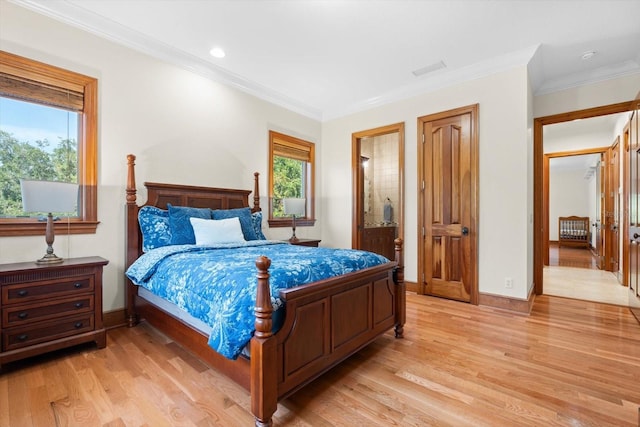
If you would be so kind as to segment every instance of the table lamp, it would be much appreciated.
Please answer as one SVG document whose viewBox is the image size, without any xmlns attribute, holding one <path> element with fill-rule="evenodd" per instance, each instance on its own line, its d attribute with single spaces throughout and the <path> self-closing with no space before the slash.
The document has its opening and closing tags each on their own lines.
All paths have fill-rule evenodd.
<svg viewBox="0 0 640 427">
<path fill-rule="evenodd" d="M 61 213 L 75 212 L 78 204 L 78 185 L 74 183 L 20 179 L 23 208 L 24 212 L 48 212 L 47 219 L 45 238 L 47 245 L 46 254 L 40 259 L 36 261 L 39 264 L 48 264 L 61 262 L 64 260 L 54 254 L 53 245 L 55 234 L 53 222 L 54 218 L 52 212 Z"/>
<path fill-rule="evenodd" d="M 306 207 L 306 199 L 302 198 L 283 198 L 283 209 L 285 215 L 292 215 L 292 229 L 293 233 L 292 236 L 288 241 L 293 242 L 299 241 L 295 234 L 296 226 L 296 216 L 300 217 L 305 215 Z"/>
</svg>

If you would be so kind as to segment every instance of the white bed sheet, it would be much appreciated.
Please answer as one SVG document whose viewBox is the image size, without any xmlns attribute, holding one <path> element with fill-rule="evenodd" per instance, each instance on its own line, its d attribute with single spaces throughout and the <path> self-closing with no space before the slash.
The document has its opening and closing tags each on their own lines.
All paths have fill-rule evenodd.
<svg viewBox="0 0 640 427">
<path fill-rule="evenodd" d="M 139 285 L 138 290 L 138 296 L 150 302 L 166 311 L 209 337 L 212 328 L 201 320 L 194 317 L 176 305 L 152 293 Z"/>
</svg>

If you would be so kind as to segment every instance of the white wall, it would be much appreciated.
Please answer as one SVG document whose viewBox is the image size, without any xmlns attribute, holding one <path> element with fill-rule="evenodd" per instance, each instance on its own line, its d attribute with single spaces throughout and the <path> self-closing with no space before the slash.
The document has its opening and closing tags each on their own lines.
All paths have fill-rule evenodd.
<svg viewBox="0 0 640 427">
<path fill-rule="evenodd" d="M 593 211 L 590 210 L 591 186 L 591 181 L 595 181 L 595 177 L 587 181 L 584 177 L 584 170 L 564 170 L 550 169 L 549 176 L 549 239 L 552 241 L 558 241 L 558 218 L 564 216 L 585 216 L 594 217 Z"/>
<path fill-rule="evenodd" d="M 72 257 L 99 255 L 111 261 L 104 271 L 104 311 L 124 308 L 124 213 L 126 174 L 126 154 L 137 154 L 137 180 L 140 204 L 146 200 L 142 185 L 144 181 L 167 182 L 248 189 L 253 189 L 253 171 L 261 172 L 261 206 L 267 207 L 268 129 L 275 129 L 319 144 L 322 125 L 318 122 L 184 70 L 0 0 L 0 49 L 98 78 L 99 90 L 98 218 L 101 222 L 95 235 L 57 236 L 54 246 L 59 256 Z M 46 248 L 43 236 L 0 238 L 0 263 L 34 260 L 42 256 Z M 265 229 L 268 238 L 289 238 L 290 228 Z M 300 227 L 299 237 L 320 237 L 320 221 L 316 228 Z M 321 161 L 317 162 L 318 177 L 322 174 Z M 322 199 L 316 202 L 317 210 L 322 211 Z M 322 182 L 318 182 L 316 192 L 322 193 Z"/>
<path fill-rule="evenodd" d="M 405 276 L 407 281 L 417 282 L 418 207 L 417 162 L 417 117 L 473 104 L 479 103 L 479 187 L 480 203 L 479 226 L 479 292 L 526 298 L 528 286 L 528 221 L 532 205 L 528 200 L 530 150 L 527 126 L 527 67 L 521 67 L 458 85 L 324 123 L 321 149 L 323 197 L 322 222 L 332 225 L 323 227 L 323 241 L 336 246 L 349 246 L 351 236 L 350 222 L 352 206 L 350 187 L 343 184 L 351 181 L 351 133 L 399 122 L 405 122 Z M 512 277 L 514 281 L 513 289 L 505 289 L 504 277 Z"/>
<path fill-rule="evenodd" d="M 611 135 L 611 131 L 604 131 L 600 132 L 594 132 L 587 134 L 569 135 L 558 138 L 553 138 L 545 137 L 543 150 L 544 154 L 571 151 L 576 151 L 593 148 L 606 148 L 612 145 L 615 139 L 615 137 Z M 551 126 L 555 126 L 553 125 L 547 125 L 544 127 Z"/>
</svg>

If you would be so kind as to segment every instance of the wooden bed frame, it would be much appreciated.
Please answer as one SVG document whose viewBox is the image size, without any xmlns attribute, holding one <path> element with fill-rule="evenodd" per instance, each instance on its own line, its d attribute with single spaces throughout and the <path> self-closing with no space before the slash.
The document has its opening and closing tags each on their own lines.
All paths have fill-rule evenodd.
<svg viewBox="0 0 640 427">
<path fill-rule="evenodd" d="M 269 284 L 269 258 L 259 257 L 256 261 L 258 286 L 255 313 L 255 333 L 250 343 L 250 359 L 242 356 L 235 360 L 226 359 L 207 345 L 207 336 L 137 295 L 138 287 L 126 279 L 126 308 L 129 327 L 133 326 L 143 319 L 184 346 L 214 368 L 219 370 L 250 391 L 252 412 L 257 426 L 270 426 L 279 401 L 292 394 L 328 370 L 394 327 L 396 338 L 402 338 L 405 319 L 405 292 L 402 241 L 398 238 L 395 243 L 395 261 L 337 277 L 280 291 L 280 297 L 285 303 L 285 319 L 278 333 L 272 334 L 272 309 Z M 167 202 L 178 206 L 207 207 L 214 209 L 246 208 L 251 191 L 153 183 L 145 182 L 148 194 L 146 204 L 166 209 Z M 135 155 L 128 155 L 128 173 L 126 193 L 126 269 L 141 255 L 142 239 L 137 218 L 140 207 L 136 204 Z M 258 173 L 254 173 L 253 211 L 260 211 Z"/>
<path fill-rule="evenodd" d="M 558 242 L 559 246 L 567 246 L 584 247 L 589 248 L 591 244 L 590 237 L 590 221 L 589 217 L 568 216 L 570 217 L 559 217 L 558 226 Z"/>
</svg>

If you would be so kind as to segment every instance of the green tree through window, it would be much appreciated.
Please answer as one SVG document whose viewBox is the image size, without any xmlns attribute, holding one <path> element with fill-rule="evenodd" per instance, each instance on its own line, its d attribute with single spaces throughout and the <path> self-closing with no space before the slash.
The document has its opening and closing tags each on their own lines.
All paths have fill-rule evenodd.
<svg viewBox="0 0 640 427">
<path fill-rule="evenodd" d="M 269 163 L 270 168 L 269 181 L 269 192 L 270 200 L 269 223 L 270 227 L 286 227 L 291 226 L 291 218 L 284 215 L 283 204 L 283 198 L 306 198 L 306 212 L 305 216 L 296 221 L 298 225 L 313 225 L 315 221 L 314 214 L 314 151 L 315 147 L 313 143 L 273 131 L 269 131 L 270 152 Z"/>
<path fill-rule="evenodd" d="M 65 227 L 55 224 L 57 234 L 94 234 L 99 223 L 97 216 L 98 182 L 98 142 L 97 138 L 98 98 L 98 79 L 0 50 L 0 136 L 0 236 L 43 235 L 45 230 L 36 212 L 28 216 L 23 211 L 19 182 L 20 178 L 78 183 L 78 204 L 76 212 L 52 212 L 61 216 L 70 216 Z"/>
<path fill-rule="evenodd" d="M 77 113 L 16 100 L 12 100 L 0 97 L 0 152 L 0 217 L 7 218 L 28 217 L 23 210 L 20 183 L 20 178 L 39 180 L 67 182 L 77 183 L 78 165 L 77 143 L 75 139 L 57 136 L 58 142 L 55 146 L 46 138 L 33 141 L 25 141 L 2 128 L 16 128 L 26 134 L 33 132 L 46 132 L 52 135 L 58 135 L 62 132 L 55 129 L 67 128 L 64 133 L 69 133 L 72 125 L 73 133 L 77 134 Z M 49 128 L 38 122 L 39 128 L 31 128 L 31 120 L 25 120 L 24 115 L 28 118 L 46 117 L 46 123 L 56 123 Z M 77 212 L 72 212 L 70 216 L 77 217 Z"/>
<path fill-rule="evenodd" d="M 273 171 L 274 177 L 273 200 L 273 217 L 284 217 L 282 198 L 305 198 L 304 192 L 303 179 L 306 162 L 279 156 L 274 156 L 273 160 L 274 162 Z"/>
</svg>

